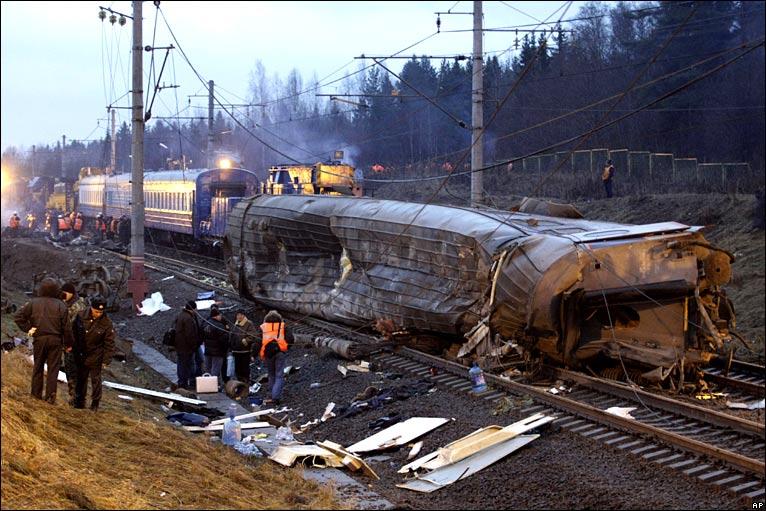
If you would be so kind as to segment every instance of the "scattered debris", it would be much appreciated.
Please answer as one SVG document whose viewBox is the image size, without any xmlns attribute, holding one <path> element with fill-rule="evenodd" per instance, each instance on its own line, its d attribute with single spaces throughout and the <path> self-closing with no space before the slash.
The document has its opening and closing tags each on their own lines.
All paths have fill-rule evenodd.
<svg viewBox="0 0 766 511">
<path fill-rule="evenodd" d="M 279 410 L 271 409 L 262 410 L 255 412 L 248 413 L 240 415 L 234 417 L 234 419 L 239 421 L 250 418 L 259 417 L 273 413 L 277 413 L 289 410 L 288 408 L 284 408 Z M 228 418 L 218 419 L 211 422 L 210 421 L 210 425 L 216 425 L 225 423 L 229 419 Z"/>
<path fill-rule="evenodd" d="M 203 432 L 222 431 L 224 427 L 224 424 L 217 424 L 203 427 L 199 426 L 184 426 L 184 429 L 190 432 Z M 255 422 L 251 423 L 244 423 L 240 425 L 241 430 L 250 429 L 267 428 L 271 426 L 268 422 Z"/>
<path fill-rule="evenodd" d="M 177 412 L 166 416 L 166 419 L 172 422 L 185 426 L 194 426 L 205 427 L 210 424 L 210 419 L 203 415 L 193 413 L 181 412 Z"/>
<path fill-rule="evenodd" d="M 174 401 L 194 405 L 198 405 L 202 406 L 206 404 L 206 401 L 185 397 L 178 394 L 160 392 L 131 386 L 108 381 L 104 381 L 103 385 L 112 389 L 135 393 L 140 395 Z M 60 379 L 63 374 L 61 372 Z M 66 381 L 64 374 L 64 382 Z"/>
<path fill-rule="evenodd" d="M 207 300 L 214 299 L 215 295 L 215 291 L 208 291 L 204 292 L 198 292 L 196 298 L 196 300 Z"/>
<path fill-rule="evenodd" d="M 751 403 L 750 404 L 733 402 L 727 401 L 726 403 L 727 407 L 734 409 L 745 409 L 750 410 L 763 409 L 766 405 L 766 400 L 762 399 L 762 400 Z"/>
<path fill-rule="evenodd" d="M 611 407 L 607 409 L 606 408 L 605 412 L 614 415 L 625 418 L 636 419 L 629 413 L 636 409 L 636 407 Z"/>
<path fill-rule="evenodd" d="M 242 441 L 236 443 L 232 445 L 232 448 L 246 456 L 254 456 L 259 457 L 263 456 L 258 446 L 253 443 Z"/>
<path fill-rule="evenodd" d="M 335 414 L 331 411 L 335 408 L 335 404 L 334 402 L 330 402 L 326 407 L 326 408 L 321 418 L 321 422 L 324 422 L 333 417 L 335 417 Z"/>
<path fill-rule="evenodd" d="M 125 395 L 118 395 L 117 397 L 120 399 L 128 401 L 132 401 L 133 399 L 132 397 Z"/>
<path fill-rule="evenodd" d="M 139 312 L 138 316 L 151 316 L 158 312 L 170 310 L 170 307 L 166 305 L 160 292 L 155 292 L 148 298 L 144 300 L 138 308 Z"/>
<path fill-rule="evenodd" d="M 337 367 L 338 371 L 341 373 L 343 378 L 345 378 L 347 375 L 348 370 L 344 366 L 339 364 Z"/>
<path fill-rule="evenodd" d="M 695 398 L 699 400 L 711 400 L 729 396 L 728 393 L 718 392 L 701 392 L 697 394 L 696 393 Z"/>
<path fill-rule="evenodd" d="M 319 336 L 314 338 L 312 342 L 316 347 L 329 349 L 339 356 L 348 360 L 356 360 L 367 355 L 378 347 L 372 345 L 368 345 L 334 337 Z"/>
<path fill-rule="evenodd" d="M 505 396 L 497 400 L 496 405 L 492 413 L 495 416 L 504 414 L 516 408 L 524 408 L 529 406 L 535 401 L 527 396 L 511 397 L 513 396 Z"/>
<path fill-rule="evenodd" d="M 225 386 L 225 391 L 226 395 L 233 399 L 246 398 L 249 394 L 249 387 L 243 382 L 234 379 L 230 379 Z M 217 385 L 217 379 L 216 381 L 216 387 Z"/>
<path fill-rule="evenodd" d="M 507 441 L 533 429 L 553 421 L 554 417 L 538 413 L 504 427 L 494 425 L 482 428 L 408 464 L 399 469 L 398 473 L 406 473 L 422 469 L 432 470 L 455 463 L 473 455 L 488 447 Z"/>
<path fill-rule="evenodd" d="M 341 463 L 352 471 L 362 470 L 367 475 L 376 479 L 380 479 L 380 477 L 373 471 L 371 467 L 360 458 L 347 450 L 343 449 L 342 445 L 329 441 L 322 442 L 318 442 L 318 445 L 332 452 L 339 457 L 341 457 Z"/>
<path fill-rule="evenodd" d="M 356 364 L 348 364 L 346 365 L 346 369 L 350 371 L 360 372 L 364 373 L 369 372 L 369 362 L 360 362 Z"/>
<path fill-rule="evenodd" d="M 281 445 L 276 448 L 269 458 L 274 461 L 282 465 L 289 467 L 293 466 L 297 460 L 302 458 L 302 464 L 305 466 L 308 462 L 309 466 L 320 468 L 329 467 L 342 467 L 343 465 L 340 458 L 332 452 L 319 445 L 309 444 L 296 444 L 292 445 Z"/>
<path fill-rule="evenodd" d="M 215 304 L 215 300 L 211 299 L 207 300 L 196 300 L 197 308 L 197 310 L 205 310 L 209 309 Z"/>
<path fill-rule="evenodd" d="M 379 389 L 373 386 L 367 386 L 365 390 L 357 394 L 353 399 L 353 401 L 365 401 L 370 399 L 378 394 Z"/>
<path fill-rule="evenodd" d="M 175 276 L 174 275 L 170 275 L 170 276 L 160 279 L 160 281 L 165 281 L 170 280 L 175 278 Z"/>
<path fill-rule="evenodd" d="M 393 413 L 395 414 L 385 416 L 375 420 L 369 423 L 368 427 L 374 431 L 390 426 L 400 421 L 399 413 Z"/>
<path fill-rule="evenodd" d="M 284 427 L 279 427 L 276 434 L 275 439 L 281 442 L 294 442 L 295 440 L 291 429 L 286 426 L 282 426 Z"/>
<path fill-rule="evenodd" d="M 319 388 L 321 385 L 321 383 L 319 382 L 312 382 L 309 387 L 313 389 L 315 388 Z"/>
<path fill-rule="evenodd" d="M 414 444 L 413 445 L 409 453 L 408 454 L 407 459 L 410 460 L 416 457 L 420 452 L 423 446 L 423 441 L 419 441 Z"/>
<path fill-rule="evenodd" d="M 355 453 L 369 452 L 388 448 L 403 445 L 427 433 L 448 422 L 449 419 L 439 418 L 415 417 L 389 427 L 349 447 L 348 451 Z"/>
<path fill-rule="evenodd" d="M 396 485 L 399 487 L 421 492 L 429 493 L 468 477 L 498 461 L 534 440 L 540 437 L 539 433 L 532 435 L 521 435 L 501 443 L 489 446 L 456 463 L 438 468 L 421 477 Z"/>
</svg>

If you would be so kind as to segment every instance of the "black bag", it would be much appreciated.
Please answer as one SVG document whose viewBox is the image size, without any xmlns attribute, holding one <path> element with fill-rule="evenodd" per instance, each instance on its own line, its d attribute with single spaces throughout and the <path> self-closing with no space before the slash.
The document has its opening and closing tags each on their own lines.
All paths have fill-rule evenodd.
<svg viewBox="0 0 766 511">
<path fill-rule="evenodd" d="M 281 351 L 279 347 L 278 342 L 272 339 L 266 346 L 264 350 L 264 354 L 266 359 L 270 359 L 274 357 Z"/>
<path fill-rule="evenodd" d="M 163 342 L 162 340 L 163 345 L 171 347 L 175 347 L 176 343 L 175 335 L 176 337 L 176 332 L 175 328 L 171 328 L 166 331 L 163 337 Z"/>
</svg>

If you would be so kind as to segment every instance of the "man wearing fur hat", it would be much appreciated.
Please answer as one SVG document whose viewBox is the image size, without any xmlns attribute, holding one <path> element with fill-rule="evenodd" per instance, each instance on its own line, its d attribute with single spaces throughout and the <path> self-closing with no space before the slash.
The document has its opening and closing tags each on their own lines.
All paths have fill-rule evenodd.
<svg viewBox="0 0 766 511">
<path fill-rule="evenodd" d="M 61 298 L 68 307 L 68 314 L 70 323 L 74 325 L 74 321 L 77 315 L 88 308 L 88 304 L 86 303 L 85 299 L 79 296 L 73 283 L 67 281 L 62 288 Z M 71 348 L 63 350 L 63 365 L 66 376 L 69 396 L 69 404 L 74 406 L 77 371 L 75 358 Z"/>
<path fill-rule="evenodd" d="M 39 399 L 43 399 L 50 403 L 55 405 L 57 389 L 57 379 L 62 359 L 62 349 L 71 349 L 73 342 L 72 330 L 68 315 L 67 306 L 60 299 L 60 290 L 59 283 L 51 278 L 44 278 L 38 289 L 38 296 L 29 301 L 15 314 L 14 319 L 18 327 L 33 337 L 33 352 L 34 364 L 31 385 L 31 395 Z M 44 367 L 47 363 L 46 394 L 43 398 Z"/>
<path fill-rule="evenodd" d="M 77 363 L 77 372 L 74 408 L 85 408 L 88 378 L 91 382 L 91 410 L 97 412 L 102 394 L 101 370 L 110 364 L 113 355 L 115 351 L 115 333 L 112 322 L 105 313 L 106 301 L 102 296 L 95 296 L 90 299 L 90 307 L 76 316 L 73 328 L 75 335 L 75 359 Z"/>
</svg>

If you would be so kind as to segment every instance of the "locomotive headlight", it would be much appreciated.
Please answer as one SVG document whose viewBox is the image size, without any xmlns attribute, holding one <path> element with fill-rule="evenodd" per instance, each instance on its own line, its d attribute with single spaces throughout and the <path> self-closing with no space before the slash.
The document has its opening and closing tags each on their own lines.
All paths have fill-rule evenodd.
<svg viewBox="0 0 766 511">
<path fill-rule="evenodd" d="M 219 168 L 224 169 L 229 169 L 232 167 L 232 163 L 230 159 L 225 158 L 221 158 L 218 163 Z"/>
<path fill-rule="evenodd" d="M 7 168 L 3 167 L 2 169 L 1 182 L 2 189 L 4 190 L 10 185 L 13 178 L 12 174 L 11 173 Z"/>
</svg>

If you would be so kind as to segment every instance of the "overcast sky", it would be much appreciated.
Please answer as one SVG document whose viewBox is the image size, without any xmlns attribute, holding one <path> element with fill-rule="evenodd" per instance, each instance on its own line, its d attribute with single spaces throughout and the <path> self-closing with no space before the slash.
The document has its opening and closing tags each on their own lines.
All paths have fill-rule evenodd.
<svg viewBox="0 0 766 511">
<path fill-rule="evenodd" d="M 357 69 L 362 61 L 353 58 L 360 55 L 391 55 L 436 32 L 436 11 L 468 12 L 473 10 L 473 2 L 197 2 L 163 1 L 160 8 L 188 58 L 205 80 L 213 80 L 226 102 L 245 102 L 249 78 L 255 62 L 260 59 L 270 76 L 277 73 L 283 78 L 296 67 L 307 82 L 315 72 L 319 80 L 338 78 Z M 123 27 L 98 20 L 99 5 L 131 15 L 132 2 L 1 2 L 2 75 L 1 148 L 13 145 L 29 149 L 32 144 L 53 144 L 65 134 L 68 140 L 104 137 L 106 126 L 106 105 L 127 93 L 131 84 L 129 48 L 132 36 L 130 19 Z M 534 24 L 536 20 L 558 20 L 569 2 L 484 2 L 484 28 Z M 181 88 L 161 91 L 153 109 L 154 116 L 172 115 L 176 108 L 176 94 L 180 109 L 188 104 L 189 95 L 202 94 L 205 89 L 178 52 L 170 59 L 162 80 L 168 85 L 176 83 Z M 472 32 L 448 33 L 444 31 L 472 28 L 472 15 L 441 15 L 441 32 L 403 54 L 436 55 L 471 54 Z M 484 35 L 484 51 L 507 59 L 515 34 L 494 32 Z M 144 46 L 152 44 L 157 10 L 151 2 L 144 2 Z M 167 46 L 173 42 L 164 21 L 159 15 L 154 46 Z M 571 2 L 564 19 L 574 17 L 583 2 Z M 118 110 L 118 123 L 130 120 L 128 110 Z M 191 98 L 193 106 L 207 107 L 206 98 Z M 405 61 L 388 61 L 397 72 Z M 144 71 L 148 73 L 150 54 L 145 52 Z M 129 107 L 129 94 L 116 104 Z M 336 92 L 332 85 L 321 92 Z M 163 58 L 164 52 L 156 52 L 155 58 Z"/>
</svg>

